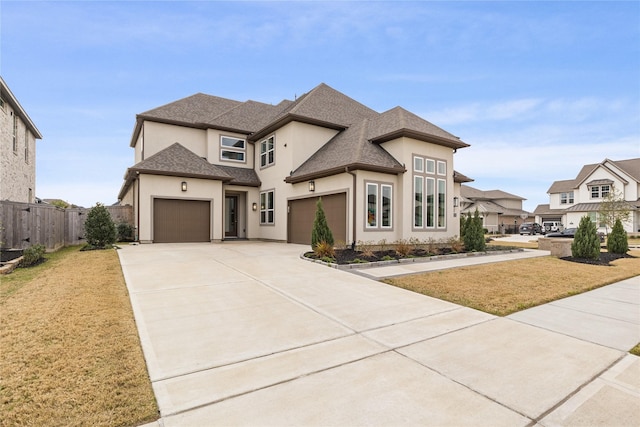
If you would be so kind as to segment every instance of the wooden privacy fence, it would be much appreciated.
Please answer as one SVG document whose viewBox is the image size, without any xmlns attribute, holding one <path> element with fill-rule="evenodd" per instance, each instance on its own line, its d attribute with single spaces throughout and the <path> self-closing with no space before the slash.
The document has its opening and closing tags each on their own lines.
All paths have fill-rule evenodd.
<svg viewBox="0 0 640 427">
<path fill-rule="evenodd" d="M 70 208 L 64 209 L 44 204 L 32 204 L 4 201 L 0 201 L 0 248 L 23 249 L 36 244 L 43 244 L 48 251 L 56 250 L 64 246 L 85 243 L 84 236 L 84 224 L 89 209 L 83 208 Z M 124 222 L 134 226 L 132 206 L 105 206 L 116 224 Z"/>
</svg>

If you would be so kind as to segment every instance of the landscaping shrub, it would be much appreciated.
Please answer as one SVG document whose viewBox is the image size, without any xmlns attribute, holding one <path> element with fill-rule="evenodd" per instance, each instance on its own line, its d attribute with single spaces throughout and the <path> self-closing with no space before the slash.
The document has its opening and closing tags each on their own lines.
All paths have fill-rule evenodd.
<svg viewBox="0 0 640 427">
<path fill-rule="evenodd" d="M 595 224 L 591 220 L 588 215 L 581 218 L 578 228 L 575 233 L 574 240 L 571 246 L 572 255 L 574 258 L 595 259 L 599 259 L 600 253 L 600 241 Z"/>
<path fill-rule="evenodd" d="M 311 240 L 311 245 L 313 250 L 315 251 L 315 247 L 321 242 L 328 244 L 333 247 L 334 243 L 334 239 L 331 231 L 327 223 L 325 214 L 322 205 L 322 201 L 320 197 L 316 205 L 316 211 L 313 226 Z"/>
<path fill-rule="evenodd" d="M 116 227 L 107 209 L 102 204 L 97 203 L 95 207 L 91 208 L 88 213 L 84 226 L 87 243 L 91 246 L 97 248 L 105 248 L 115 243 L 117 238 L 117 232 Z"/>
<path fill-rule="evenodd" d="M 479 251 L 484 251 L 486 247 L 482 224 L 482 219 L 480 218 L 478 209 L 476 209 L 474 213 L 473 217 L 466 219 L 464 230 L 464 234 L 462 237 L 466 250 L 470 252 Z"/>
<path fill-rule="evenodd" d="M 40 244 L 36 244 L 31 246 L 23 251 L 23 259 L 21 263 L 21 267 L 27 267 L 32 266 L 37 264 L 44 258 L 45 250 L 45 246 Z"/>
<path fill-rule="evenodd" d="M 323 258 L 327 257 L 331 258 L 335 258 L 335 251 L 333 245 L 330 244 L 326 242 L 320 242 L 315 245 L 314 250 L 315 255 L 319 258 Z"/>
<path fill-rule="evenodd" d="M 134 228 L 130 223 L 122 222 L 117 225 L 117 241 L 125 242 L 129 242 L 134 240 Z"/>
<path fill-rule="evenodd" d="M 401 239 L 395 243 L 395 250 L 398 255 L 402 257 L 406 257 L 412 252 L 412 248 L 410 244 L 407 240 Z"/>
<path fill-rule="evenodd" d="M 629 250 L 627 234 L 623 227 L 620 219 L 617 219 L 613 227 L 612 231 L 608 237 L 607 242 L 607 249 L 610 253 L 619 254 L 625 254 Z"/>
</svg>

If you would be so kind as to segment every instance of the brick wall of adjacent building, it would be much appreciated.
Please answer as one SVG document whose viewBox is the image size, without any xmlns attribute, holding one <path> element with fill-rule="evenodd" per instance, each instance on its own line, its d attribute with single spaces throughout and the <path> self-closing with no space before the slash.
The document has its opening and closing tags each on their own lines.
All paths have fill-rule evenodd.
<svg viewBox="0 0 640 427">
<path fill-rule="evenodd" d="M 28 130 L 21 117 L 17 116 L 16 143 L 14 147 L 14 118 L 16 114 L 14 110 L 5 100 L 4 105 L 0 107 L 0 200 L 6 200 L 27 203 L 34 203 L 36 195 L 36 139 L 32 132 Z"/>
</svg>

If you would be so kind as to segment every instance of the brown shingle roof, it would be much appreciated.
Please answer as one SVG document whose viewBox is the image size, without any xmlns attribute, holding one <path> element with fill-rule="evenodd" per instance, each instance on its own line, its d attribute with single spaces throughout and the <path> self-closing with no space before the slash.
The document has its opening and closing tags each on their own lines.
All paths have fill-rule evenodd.
<svg viewBox="0 0 640 427">
<path fill-rule="evenodd" d="M 221 169 L 226 173 L 233 178 L 226 184 L 231 184 L 249 186 L 258 187 L 262 184 L 255 170 L 253 169 L 235 167 L 224 165 L 217 165 L 217 167 Z"/>
<path fill-rule="evenodd" d="M 516 195 L 499 190 L 495 190 L 483 191 L 467 185 L 461 185 L 461 196 L 470 199 L 507 199 L 526 200 L 526 199 Z"/>
<path fill-rule="evenodd" d="M 378 115 L 372 123 L 370 130 L 369 139 L 377 143 L 382 143 L 402 136 L 406 136 L 455 148 L 462 148 L 470 146 L 463 142 L 457 137 L 410 112 L 401 107 L 396 107 Z"/>
<path fill-rule="evenodd" d="M 193 125 L 210 123 L 213 119 L 226 112 L 242 104 L 242 102 L 200 93 L 193 95 L 140 114 L 137 116 L 146 119 L 164 120 L 174 122 L 179 122 Z"/>
<path fill-rule="evenodd" d="M 233 178 L 224 169 L 207 161 L 178 143 L 174 144 L 142 161 L 130 168 L 128 173 L 136 172 L 160 175 L 178 176 L 220 180 L 225 181 L 229 181 Z"/>
<path fill-rule="evenodd" d="M 399 162 L 379 145 L 371 143 L 366 137 L 369 133 L 370 120 L 364 120 L 359 123 L 338 134 L 323 146 L 289 176 L 285 180 L 292 183 L 299 182 L 309 179 L 344 172 L 345 168 L 383 171 L 389 173 L 402 173 L 406 170 Z"/>
<path fill-rule="evenodd" d="M 466 176 L 465 175 L 454 170 L 454 182 L 459 183 L 471 182 L 475 181 L 471 178 Z"/>
</svg>

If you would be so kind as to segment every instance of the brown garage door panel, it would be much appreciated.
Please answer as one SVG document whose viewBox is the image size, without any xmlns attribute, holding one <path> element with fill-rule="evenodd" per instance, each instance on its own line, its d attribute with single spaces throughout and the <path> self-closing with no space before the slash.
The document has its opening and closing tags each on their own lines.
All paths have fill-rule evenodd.
<svg viewBox="0 0 640 427">
<path fill-rule="evenodd" d="M 318 198 L 306 198 L 308 199 L 293 200 L 289 202 L 289 230 L 288 241 L 292 243 L 307 244 L 311 244 L 311 232 L 315 217 L 316 205 Z M 346 241 L 346 193 L 340 193 L 338 194 L 322 196 L 323 209 L 329 226 L 336 241 Z"/>
<path fill-rule="evenodd" d="M 154 242 L 159 243 L 192 242 L 210 242 L 210 201 L 165 199 L 154 199 Z"/>
</svg>

